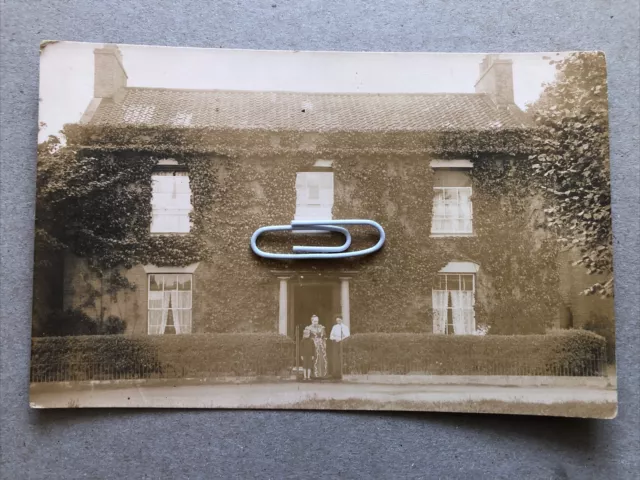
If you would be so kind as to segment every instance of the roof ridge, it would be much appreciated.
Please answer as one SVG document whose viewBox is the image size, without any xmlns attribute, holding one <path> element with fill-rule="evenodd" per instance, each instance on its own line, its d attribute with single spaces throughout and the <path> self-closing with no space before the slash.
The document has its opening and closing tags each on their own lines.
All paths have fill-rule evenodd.
<svg viewBox="0 0 640 480">
<path fill-rule="evenodd" d="M 212 93 L 239 93 L 274 94 L 314 95 L 315 96 L 335 96 L 339 95 L 352 96 L 459 96 L 482 97 L 489 96 L 485 93 L 465 92 L 312 92 L 281 90 L 244 90 L 222 89 L 191 89 L 179 88 L 127 86 L 125 90 L 129 91 L 134 90 L 148 90 L 159 91 L 182 92 L 191 93 L 195 92 Z"/>
</svg>

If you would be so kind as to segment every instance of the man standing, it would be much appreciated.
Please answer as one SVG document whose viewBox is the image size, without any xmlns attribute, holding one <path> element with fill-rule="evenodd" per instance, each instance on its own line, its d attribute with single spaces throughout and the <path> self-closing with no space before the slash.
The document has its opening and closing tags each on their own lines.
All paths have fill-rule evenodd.
<svg viewBox="0 0 640 480">
<path fill-rule="evenodd" d="M 342 347 L 341 342 L 349 336 L 351 335 L 348 327 L 342 323 L 342 317 L 336 316 L 336 323 L 333 327 L 330 334 L 331 350 L 331 373 L 334 378 L 338 379 L 342 379 Z"/>
</svg>

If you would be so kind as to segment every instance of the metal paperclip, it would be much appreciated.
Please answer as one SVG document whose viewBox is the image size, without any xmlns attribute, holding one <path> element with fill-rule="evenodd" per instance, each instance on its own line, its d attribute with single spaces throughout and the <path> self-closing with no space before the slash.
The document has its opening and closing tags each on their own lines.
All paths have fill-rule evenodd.
<svg viewBox="0 0 640 480">
<path fill-rule="evenodd" d="M 383 246 L 386 237 L 382 226 L 375 221 L 363 219 L 349 219 L 347 220 L 323 220 L 309 221 L 295 220 L 289 225 L 278 225 L 262 227 L 256 230 L 251 237 L 251 248 L 256 255 L 265 258 L 285 260 L 294 259 L 324 259 L 347 258 L 362 256 L 376 252 Z M 256 243 L 259 236 L 265 232 L 282 231 L 315 231 L 320 230 L 337 232 L 345 235 L 345 242 L 340 246 L 293 246 L 293 252 L 310 252 L 308 253 L 271 253 L 260 250 Z M 380 237 L 375 245 L 366 249 L 346 252 L 351 244 L 351 233 L 340 225 L 367 225 L 372 226 L 378 230 Z"/>
</svg>

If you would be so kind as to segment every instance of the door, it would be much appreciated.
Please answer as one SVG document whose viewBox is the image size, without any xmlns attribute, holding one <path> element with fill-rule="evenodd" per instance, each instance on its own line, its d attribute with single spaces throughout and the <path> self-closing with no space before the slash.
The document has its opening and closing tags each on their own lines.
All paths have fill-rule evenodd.
<svg viewBox="0 0 640 480">
<path fill-rule="evenodd" d="M 337 297 L 338 287 L 337 281 L 336 282 L 301 283 L 293 285 L 293 307 L 292 311 L 293 321 L 292 336 L 294 336 L 296 327 L 299 327 L 299 335 L 302 335 L 303 328 L 311 324 L 311 316 L 316 314 L 319 318 L 319 323 L 325 326 L 328 336 L 334 323 L 335 315 L 340 314 L 336 309 L 336 305 L 339 305 L 339 298 Z"/>
</svg>

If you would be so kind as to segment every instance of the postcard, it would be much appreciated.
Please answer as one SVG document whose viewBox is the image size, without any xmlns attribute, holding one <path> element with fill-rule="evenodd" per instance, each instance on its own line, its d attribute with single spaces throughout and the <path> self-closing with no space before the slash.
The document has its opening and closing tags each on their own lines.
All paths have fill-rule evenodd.
<svg viewBox="0 0 640 480">
<path fill-rule="evenodd" d="M 30 401 L 33 408 L 138 407 L 438 411 L 613 418 L 617 412 L 606 66 L 602 52 L 472 54 L 260 51 L 56 42 L 41 44 L 41 64 Z"/>
</svg>

